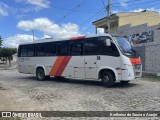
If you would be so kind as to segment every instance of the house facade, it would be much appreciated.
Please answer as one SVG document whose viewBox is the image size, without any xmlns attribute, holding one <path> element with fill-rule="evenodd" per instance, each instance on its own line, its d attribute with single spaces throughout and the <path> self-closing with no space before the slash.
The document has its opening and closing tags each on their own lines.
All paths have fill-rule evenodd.
<svg viewBox="0 0 160 120">
<path fill-rule="evenodd" d="M 118 32 L 117 29 L 122 26 L 129 24 L 132 26 L 136 26 L 147 23 L 150 26 L 156 25 L 160 23 L 160 17 L 159 13 L 154 11 L 144 10 L 145 11 L 137 12 L 132 12 L 116 13 L 111 15 L 110 18 L 110 32 L 112 33 L 116 33 Z M 95 26 L 96 30 L 98 28 L 102 28 L 106 29 L 107 27 L 107 17 L 106 17 L 104 18 L 103 18 L 93 22 L 91 23 Z"/>
</svg>

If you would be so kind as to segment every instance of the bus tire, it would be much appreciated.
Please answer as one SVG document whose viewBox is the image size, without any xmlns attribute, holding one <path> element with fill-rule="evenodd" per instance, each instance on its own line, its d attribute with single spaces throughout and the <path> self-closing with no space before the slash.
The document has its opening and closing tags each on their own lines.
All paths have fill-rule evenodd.
<svg viewBox="0 0 160 120">
<path fill-rule="evenodd" d="M 101 78 L 102 80 L 102 82 L 103 86 L 108 87 L 113 87 L 115 83 L 115 78 L 113 74 L 114 73 L 112 73 L 108 71 L 104 71 Z"/>
<path fill-rule="evenodd" d="M 123 84 L 127 84 L 131 81 L 120 81 L 122 85 Z"/>
<path fill-rule="evenodd" d="M 45 79 L 45 74 L 43 68 L 38 68 L 36 71 L 36 79 L 40 81 L 46 80 Z"/>
</svg>

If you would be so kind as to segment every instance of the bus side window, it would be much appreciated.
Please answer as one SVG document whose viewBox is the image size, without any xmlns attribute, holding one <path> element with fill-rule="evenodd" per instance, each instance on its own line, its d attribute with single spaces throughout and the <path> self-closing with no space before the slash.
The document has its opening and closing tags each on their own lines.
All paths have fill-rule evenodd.
<svg viewBox="0 0 160 120">
<path fill-rule="evenodd" d="M 59 55 L 64 56 L 68 56 L 69 54 L 69 41 L 68 40 L 66 41 L 61 42 L 60 47 L 58 49 Z"/>
<path fill-rule="evenodd" d="M 97 37 L 93 37 L 95 38 L 91 38 L 85 39 L 84 48 L 85 51 L 84 52 L 85 55 L 98 55 L 99 53 L 99 48 L 100 46 L 99 41 Z"/>
<path fill-rule="evenodd" d="M 21 53 L 21 57 L 27 57 L 27 48 L 24 44 L 22 47 L 21 45 L 21 52 L 20 55 Z"/>
<path fill-rule="evenodd" d="M 45 56 L 55 56 L 56 54 L 56 43 L 54 42 L 49 42 L 45 44 L 46 48 L 45 46 Z"/>
<path fill-rule="evenodd" d="M 32 45 L 27 45 L 27 56 L 29 57 L 33 57 L 34 55 L 34 44 Z"/>
<path fill-rule="evenodd" d="M 61 42 L 57 42 L 56 45 L 56 52 L 57 56 L 60 56 L 60 48 Z"/>
<path fill-rule="evenodd" d="M 106 40 L 103 40 L 101 46 L 101 53 L 99 54 L 106 55 L 113 56 L 117 57 L 120 56 L 120 55 L 117 48 L 114 43 L 111 43 L 111 46 L 106 46 L 105 41 Z"/>
<path fill-rule="evenodd" d="M 43 43 L 39 43 L 41 44 L 37 44 L 36 47 L 36 56 L 44 56 L 45 54 L 45 48 Z"/>
<path fill-rule="evenodd" d="M 82 42 L 82 40 L 74 40 L 76 41 L 71 41 L 70 44 L 70 53 L 72 56 L 76 55 L 74 56 L 79 55 L 83 55 Z"/>
<path fill-rule="evenodd" d="M 21 46 L 19 46 L 18 49 L 18 57 L 21 57 Z"/>
</svg>

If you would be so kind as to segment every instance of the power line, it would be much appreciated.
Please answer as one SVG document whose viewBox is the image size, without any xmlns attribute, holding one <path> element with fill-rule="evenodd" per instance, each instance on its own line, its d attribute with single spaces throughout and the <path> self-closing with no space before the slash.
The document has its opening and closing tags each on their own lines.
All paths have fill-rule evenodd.
<svg viewBox="0 0 160 120">
<path fill-rule="evenodd" d="M 58 20 L 58 22 L 66 18 L 74 12 L 82 12 L 86 13 L 84 12 L 88 13 L 86 12 L 90 13 L 87 11 L 77 11 L 78 8 L 80 8 L 84 1 L 85 0 L 83 0 L 72 9 L 70 9 L 58 7 L 54 5 L 53 7 L 57 8 L 58 9 L 65 10 L 69 11 L 69 12 Z M 84 25 L 86 23 L 90 20 L 94 18 L 95 16 L 100 15 L 103 13 L 104 13 L 104 9 L 99 10 L 97 13 L 96 13 L 87 19 L 78 26 L 80 26 Z M 160 0 L 154 0 L 152 1 L 151 1 L 140 3 L 139 4 L 145 4 L 157 1 L 158 3 Z M 137 1 L 142 1 L 140 0 L 132 0 L 134 1 L 122 2 L 125 3 L 131 3 Z M 122 4 L 120 3 L 113 3 L 109 4 L 113 6 L 110 7 L 116 7 L 114 5 L 118 4 Z M 103 5 L 105 9 L 106 12 L 106 6 L 104 2 L 104 0 L 101 0 Z M 133 15 L 123 15 L 125 16 L 120 16 L 122 17 L 135 16 Z M 137 5 L 139 5 L 137 4 L 130 4 L 131 6 L 134 5 L 132 6 Z M 135 15 L 139 14 L 140 13 L 136 13 Z M 91 23 L 90 27 L 92 25 Z M 86 28 L 85 32 L 87 30 Z M 91 11 L 90 12 L 91 14 Z"/>
<path fill-rule="evenodd" d="M 85 24 L 90 20 L 94 18 L 95 17 L 99 16 L 105 12 L 106 14 L 106 10 L 104 10 L 104 8 L 98 11 L 98 12 L 91 16 L 83 22 L 78 25 L 81 27 Z M 89 26 L 87 29 L 83 31 L 83 32 L 87 32 L 85 31 L 88 30 Z M 91 26 L 93 24 L 88 25 Z"/>
<path fill-rule="evenodd" d="M 155 2 L 153 2 L 154 4 L 151 5 L 143 6 L 143 9 L 144 7 L 152 7 L 153 5 L 155 6 L 155 5 L 160 5 L 158 4 L 160 1 L 158 1 L 155 3 Z M 136 6 L 129 8 L 128 11 L 132 11 L 133 9 L 136 8 Z M 126 12 L 126 9 L 124 11 L 120 11 L 120 12 Z M 158 3 L 157 3 L 158 2 Z"/>
<path fill-rule="evenodd" d="M 80 24 L 80 26 L 84 25 L 84 24 L 99 14 L 100 14 L 105 11 L 103 11 L 104 9 L 105 8 L 102 9 L 90 17 Z"/>
<path fill-rule="evenodd" d="M 86 30 L 82 31 L 85 32 L 93 25 L 91 24 L 89 25 L 88 25 Z M 98 16 L 98 17 L 104 13 L 104 11 L 101 11 Z M 93 16 L 95 17 L 96 16 L 97 18 L 97 15 Z M 105 13 L 106 13 L 106 12 L 105 11 Z M 105 14 L 105 16 L 106 16 L 106 15 Z"/>
<path fill-rule="evenodd" d="M 101 0 L 104 7 L 106 10 L 106 4 L 105 6 L 104 0 Z"/>
<path fill-rule="evenodd" d="M 137 12 L 137 13 L 129 15 L 124 15 L 120 17 L 122 18 L 132 16 L 137 16 L 135 15 L 141 14 L 141 12 Z M 151 17 L 154 18 L 152 17 L 156 18 L 160 18 L 160 17 L 153 15 L 146 15 L 144 16 L 149 16 L 148 19 Z M 147 6 L 144 7 L 150 7 L 158 3 L 155 3 L 155 4 Z M 158 9 L 160 9 L 159 7 Z M 118 18 L 117 17 L 117 19 L 118 19 Z M 146 19 L 147 19 L 147 18 L 146 17 Z M 116 19 L 115 18 L 115 20 L 116 20 Z M 136 20 L 136 19 L 135 18 L 135 20 Z"/>
<path fill-rule="evenodd" d="M 155 0 L 151 1 L 145 2 L 134 4 L 129 4 L 129 6 L 139 5 L 142 4 L 146 4 L 151 3 L 156 1 L 159 2 L 160 0 Z M 112 5 L 112 7 L 120 7 L 122 6 L 118 6 Z"/>
<path fill-rule="evenodd" d="M 69 12 L 65 15 L 56 21 L 57 22 L 61 21 L 66 18 L 73 13 L 73 9 L 74 10 L 78 9 L 81 5 L 81 3 L 82 5 L 85 0 L 83 0 L 73 8 L 72 11 L 71 11 Z"/>
<path fill-rule="evenodd" d="M 86 13 L 95 13 L 97 11 L 95 9 L 93 10 L 86 11 L 88 10 L 84 11 L 86 10 L 80 11 L 71 9 L 57 6 L 55 5 L 54 5 L 51 7 L 64 11 L 68 11 L 73 12 Z"/>
<path fill-rule="evenodd" d="M 111 5 L 118 4 L 127 3 L 131 3 L 137 1 L 142 1 L 140 0 L 134 0 L 130 1 L 122 2 L 111 3 Z"/>
<path fill-rule="evenodd" d="M 133 15 L 125 15 L 120 17 L 128 17 L 128 16 L 134 16 L 140 13 L 137 13 Z M 101 0 L 106 11 L 106 8 L 103 0 Z M 140 0 L 134 0 L 134 1 L 130 1 L 126 3 L 129 3 L 130 2 L 140 1 Z M 153 1 L 150 1 L 150 2 L 143 2 L 143 3 L 150 3 L 153 2 Z M 154 1 L 157 1 L 157 0 L 154 0 Z M 88 19 L 91 19 L 92 17 Z M 114 4 L 116 4 L 115 2 Z M 159 1 L 159 0 L 158 0 Z M 113 4 L 113 3 L 112 3 Z M 157 4 L 157 3 L 156 3 Z M 86 30 L 85 31 L 86 31 Z"/>
</svg>

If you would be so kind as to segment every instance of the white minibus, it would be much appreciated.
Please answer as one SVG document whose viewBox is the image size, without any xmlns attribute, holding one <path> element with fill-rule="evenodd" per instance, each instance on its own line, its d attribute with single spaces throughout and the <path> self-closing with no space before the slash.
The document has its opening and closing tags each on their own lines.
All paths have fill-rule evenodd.
<svg viewBox="0 0 160 120">
<path fill-rule="evenodd" d="M 101 80 L 103 84 L 108 87 L 114 86 L 115 82 L 119 81 L 123 83 L 127 83 L 131 80 L 141 77 L 142 71 L 142 66 L 140 57 L 137 51 L 134 50 L 130 44 L 124 37 L 116 35 L 104 34 L 103 35 L 83 36 L 74 37 L 67 39 L 54 39 L 54 38 L 42 40 L 38 40 L 34 42 L 30 43 L 20 44 L 18 50 L 18 71 L 21 73 L 32 74 L 36 74 L 36 78 L 39 80 L 43 80 L 48 79 L 52 76 L 56 78 L 63 77 L 72 78 L 76 78 L 97 80 Z"/>
</svg>

